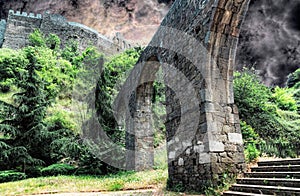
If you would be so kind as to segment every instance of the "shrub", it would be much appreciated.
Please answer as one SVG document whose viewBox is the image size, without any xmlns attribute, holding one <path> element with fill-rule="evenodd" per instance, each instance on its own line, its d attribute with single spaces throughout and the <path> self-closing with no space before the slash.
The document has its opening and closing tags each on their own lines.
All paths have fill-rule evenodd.
<svg viewBox="0 0 300 196">
<path fill-rule="evenodd" d="M 11 50 L 13 49 L 2 48 L 0 51 L 0 91 L 4 92 L 4 93 L 9 91 L 11 87 L 17 79 L 16 76 L 22 74 L 22 68 L 28 63 L 28 59 L 26 59 L 26 56 L 21 51 Z"/>
<path fill-rule="evenodd" d="M 11 170 L 8 170 L 4 171 L 0 171 L 0 183 L 15 181 L 22 180 L 26 178 L 27 177 L 25 173 L 15 171 Z"/>
<path fill-rule="evenodd" d="M 274 89 L 274 93 L 272 94 L 272 98 L 275 103 L 277 104 L 278 108 L 282 110 L 295 111 L 297 110 L 297 105 L 296 101 L 293 97 L 293 94 L 288 90 L 290 89 L 277 87 Z"/>
<path fill-rule="evenodd" d="M 74 173 L 75 169 L 75 167 L 71 165 L 67 164 L 54 164 L 52 165 L 51 165 L 47 167 L 42 169 L 41 171 L 43 176 L 50 176 L 65 175 L 69 175 L 73 173 Z"/>
<path fill-rule="evenodd" d="M 256 160 L 259 157 L 260 153 L 259 151 L 254 144 L 249 143 L 246 147 L 245 152 L 246 161 L 248 162 L 252 162 Z"/>
<path fill-rule="evenodd" d="M 244 142 L 245 150 L 246 161 L 249 162 L 255 161 L 259 156 L 260 154 L 259 149 L 258 151 L 257 146 L 259 146 L 261 144 L 262 140 L 252 127 L 245 122 L 244 121 L 240 121 L 241 129 L 243 137 Z"/>
<path fill-rule="evenodd" d="M 79 127 L 78 126 L 72 117 L 73 113 L 65 110 L 61 110 L 61 108 L 56 108 L 60 106 L 58 104 L 48 109 L 48 113 L 50 114 L 45 120 L 50 126 L 54 126 L 54 129 L 59 130 L 57 129 L 62 129 L 62 128 L 74 131 L 74 133 L 78 132 L 79 131 Z"/>
<path fill-rule="evenodd" d="M 43 168 L 39 166 L 34 167 L 36 166 L 28 166 L 26 169 L 26 173 L 27 177 L 32 178 L 36 178 L 42 176 L 41 169 Z"/>
<path fill-rule="evenodd" d="M 274 114 L 276 113 L 276 108 L 268 107 L 266 103 L 268 103 L 271 95 L 271 90 L 260 82 L 258 77 L 254 74 L 252 70 L 245 69 L 244 72 L 234 72 L 234 98 L 235 102 L 239 109 L 240 118 L 253 128 L 258 131 L 258 134 L 262 137 L 270 135 L 270 130 L 274 130 L 277 124 L 274 118 Z"/>
<path fill-rule="evenodd" d="M 291 88 L 294 87 L 299 87 L 300 83 L 300 68 L 298 69 L 294 72 L 288 75 L 287 84 L 286 82 L 287 87 Z"/>
<path fill-rule="evenodd" d="M 246 123 L 246 122 L 241 120 L 240 123 L 242 133 L 245 147 L 249 144 L 259 144 L 261 142 L 259 136 L 251 126 Z"/>
<path fill-rule="evenodd" d="M 299 106 L 298 92 L 295 85 L 293 88 L 283 88 L 275 87 L 274 90 L 263 85 L 253 71 L 245 69 L 244 72 L 236 72 L 234 82 L 234 98 L 239 110 L 241 120 L 246 121 L 241 123 L 242 130 L 245 141 L 246 152 L 249 160 L 255 159 L 255 158 L 259 152 L 257 148 L 262 152 L 270 156 L 285 157 L 294 157 L 298 155 L 300 147 L 299 142 L 300 137 L 299 130 L 300 125 Z M 298 84 L 298 75 L 293 82 Z"/>
<path fill-rule="evenodd" d="M 29 35 L 29 39 L 30 45 L 35 46 L 42 47 L 40 46 L 45 46 L 45 41 L 44 41 L 45 39 L 43 35 L 42 34 L 39 29 L 35 29 L 37 30 L 33 30 L 35 31 Z"/>
</svg>

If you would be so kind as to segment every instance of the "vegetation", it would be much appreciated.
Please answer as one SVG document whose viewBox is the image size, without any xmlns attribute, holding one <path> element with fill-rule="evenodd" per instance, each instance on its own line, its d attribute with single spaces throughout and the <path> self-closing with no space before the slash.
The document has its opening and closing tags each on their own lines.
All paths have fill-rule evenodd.
<svg viewBox="0 0 300 196">
<path fill-rule="evenodd" d="M 297 107 L 298 107 L 297 111 L 298 109 L 298 114 L 300 114 L 300 68 L 298 69 L 293 73 L 289 74 L 287 82 L 287 87 L 291 89 L 292 89 L 291 92 L 296 101 Z"/>
<path fill-rule="evenodd" d="M 123 146 L 125 145 L 125 127 L 124 122 L 117 122 L 114 115 L 115 111 L 113 111 L 113 102 L 126 79 L 130 71 L 136 63 L 143 49 L 139 47 L 130 49 L 120 54 L 115 56 L 108 62 L 104 64 L 103 71 L 99 80 L 97 84 L 96 97 L 96 105 L 99 121 L 102 127 L 107 134 L 114 142 Z M 164 84 L 155 81 L 153 86 L 154 94 L 152 102 L 153 102 L 153 111 L 155 134 L 154 139 L 156 147 L 163 143 L 165 139 L 165 127 L 160 117 L 165 114 L 165 106 L 161 107 L 158 103 L 163 102 L 164 98 Z"/>
<path fill-rule="evenodd" d="M 72 163 L 82 173 L 102 174 L 107 170 L 99 160 L 89 152 L 88 147 L 84 145 L 76 130 L 76 126 L 70 117 L 70 115 L 63 111 L 56 111 L 53 107 L 61 104 L 61 100 L 71 100 L 72 87 L 77 73 L 82 71 L 84 63 L 94 63 L 103 57 L 96 52 L 94 48 L 88 48 L 81 53 L 78 50 L 77 45 L 73 43 L 61 50 L 59 38 L 55 35 L 51 35 L 44 37 L 39 31 L 35 31 L 30 37 L 31 45 L 19 50 L 1 49 L 0 56 L 0 89 L 3 95 L 11 95 L 0 97 L 0 131 L 1 135 L 0 142 L 0 170 L 12 170 L 24 172 L 29 176 L 50 175 L 65 174 L 62 165 L 51 165 L 58 163 Z"/>
<path fill-rule="evenodd" d="M 154 170 L 156 171 L 133 172 L 120 172 L 116 174 L 112 174 L 105 176 L 67 176 L 45 177 L 33 178 L 20 181 L 16 182 L 4 183 L 0 184 L 0 195 L 7 195 L 5 196 L 13 195 L 34 194 L 41 193 L 82 192 L 109 191 L 128 190 L 149 189 L 154 188 L 163 189 L 166 183 L 167 177 L 167 170 Z"/>
<path fill-rule="evenodd" d="M 236 181 L 236 176 L 227 172 L 224 172 L 219 178 L 219 183 L 218 185 L 214 185 L 208 186 L 204 192 L 205 192 L 205 195 L 208 195 L 221 196 L 224 191 L 229 189 L 231 185 L 235 183 Z"/>
<path fill-rule="evenodd" d="M 124 127 L 120 126 L 120 122 L 118 123 L 115 118 L 113 108 L 113 102 L 122 84 L 125 82 L 128 71 L 135 65 L 142 51 L 142 48 L 133 48 L 135 49 L 130 49 L 118 55 L 113 58 L 109 62 L 104 65 L 103 71 L 97 85 L 96 98 L 96 104 L 97 112 L 99 117 L 99 121 L 102 127 L 107 134 L 114 142 L 124 146 L 125 144 L 125 131 Z"/>
<path fill-rule="evenodd" d="M 256 159 L 259 154 L 265 154 L 269 156 L 284 157 L 295 157 L 299 155 L 299 143 L 300 135 L 299 131 L 300 123 L 300 117 L 298 112 L 299 108 L 299 98 L 296 96 L 299 91 L 297 79 L 292 79 L 293 77 L 297 78 L 296 74 L 291 74 L 288 81 L 290 87 L 283 88 L 277 87 L 273 88 L 267 87 L 260 82 L 258 77 L 254 74 L 253 70 L 248 70 L 246 69 L 242 72 L 235 72 L 234 86 L 235 100 L 238 107 L 241 120 L 241 127 L 245 143 L 247 160 L 250 161 Z"/>
<path fill-rule="evenodd" d="M 251 162 L 256 160 L 259 157 L 260 153 L 257 147 L 261 142 L 261 138 L 259 136 L 250 125 L 243 121 L 240 121 L 241 129 L 243 137 L 245 149 L 245 157 L 247 162 Z"/>
<path fill-rule="evenodd" d="M 79 51 L 77 42 L 71 42 L 62 48 L 58 37 L 54 35 L 45 36 L 36 30 L 30 37 L 30 45 L 19 50 L 0 49 L 0 183 L 4 182 L 20 180 L 30 177 L 39 177 L 18 182 L 0 184 L 0 195 L 45 192 L 62 187 L 59 191 L 83 191 L 90 190 L 107 191 L 147 188 L 161 184 L 166 185 L 167 162 L 166 157 L 166 151 L 157 152 L 158 157 L 155 161 L 155 170 L 142 173 L 126 172 L 112 174 L 120 171 L 103 162 L 92 153 L 89 146 L 80 138 L 82 124 L 76 121 L 77 114 L 71 111 L 71 99 L 74 94 L 73 88 L 75 84 L 85 88 L 94 88 L 85 86 L 82 81 L 75 83 L 78 74 L 88 74 L 93 65 L 101 66 L 105 57 L 92 47 Z M 300 125 L 300 69 L 289 75 L 286 88 L 268 87 L 262 84 L 253 71 L 246 69 L 241 72 L 234 72 L 234 89 L 235 101 L 239 109 L 241 130 L 244 138 L 246 160 L 250 162 L 255 160 L 262 155 L 281 157 L 299 157 L 300 141 L 299 129 Z M 142 48 L 133 48 L 110 59 L 108 63 L 103 64 L 103 71 L 97 83 L 96 94 L 96 107 L 100 123 L 104 130 L 114 142 L 125 146 L 125 128 L 115 120 L 113 108 L 113 101 L 126 78 L 126 74 L 134 65 L 142 52 Z M 154 91 L 153 103 L 155 134 L 155 147 L 160 147 L 165 139 L 165 129 L 163 123 L 160 119 L 166 113 L 159 103 L 164 102 L 164 85 L 158 81 L 153 84 Z M 206 189 L 206 194 L 219 194 L 215 189 L 221 190 L 228 185 L 232 179 L 227 173 L 223 175 L 220 186 Z M 58 176 L 56 177 L 44 178 L 40 176 Z M 107 176 L 98 177 L 104 174 L 111 174 Z M 70 184 L 77 184 L 71 189 Z M 175 187 L 179 192 L 182 187 Z M 80 94 L 85 94 L 81 92 L 74 92 Z M 31 187 L 27 188 L 28 183 Z"/>
<path fill-rule="evenodd" d="M 11 171 L 13 170 L 8 170 L 6 171 L 1 171 L 0 174 L 0 183 L 7 182 L 22 180 L 26 178 L 26 174 L 21 172 Z"/>
<path fill-rule="evenodd" d="M 66 175 L 70 175 L 74 173 L 75 169 L 75 167 L 71 165 L 67 164 L 55 164 L 51 165 L 42 169 L 41 170 L 42 175 L 45 176 L 49 176 Z"/>
</svg>

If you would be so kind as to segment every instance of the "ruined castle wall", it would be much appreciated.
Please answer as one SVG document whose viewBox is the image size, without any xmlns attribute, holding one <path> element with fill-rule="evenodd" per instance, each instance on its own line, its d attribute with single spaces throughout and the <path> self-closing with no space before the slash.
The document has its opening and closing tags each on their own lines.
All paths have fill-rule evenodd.
<svg viewBox="0 0 300 196">
<path fill-rule="evenodd" d="M 28 44 L 28 40 L 29 34 L 33 32 L 34 30 L 35 29 L 40 27 L 42 21 L 42 17 L 40 14 L 36 15 L 32 14 L 33 13 L 28 14 L 24 12 L 20 13 L 19 11 L 15 12 L 11 10 L 10 9 L 8 18 L 2 47 L 9 47 L 7 48 L 17 49 L 25 46 Z"/>
<path fill-rule="evenodd" d="M 2 19 L 0 22 L 0 48 L 2 46 L 5 32 L 6 28 L 6 20 Z"/>
<path fill-rule="evenodd" d="M 63 16 L 56 14 L 52 14 L 46 13 L 42 15 L 39 14 L 35 15 L 31 13 L 30 14 L 17 12 L 10 10 L 6 25 L 4 25 L 6 21 L 1 21 L 0 26 L 0 47 L 2 42 L 4 47 L 15 49 L 17 49 L 25 46 L 29 44 L 28 38 L 31 33 L 36 29 L 40 29 L 45 35 L 54 34 L 58 35 L 60 37 L 62 46 L 69 42 L 67 41 L 73 40 L 78 41 L 80 50 L 92 45 L 97 47 L 100 51 L 107 55 L 112 55 L 131 47 L 127 42 L 118 35 L 112 40 L 105 37 L 94 30 L 81 24 L 73 22 L 68 22 Z"/>
<path fill-rule="evenodd" d="M 67 43 L 70 40 L 74 40 L 78 41 L 80 49 L 83 49 L 91 45 L 95 46 L 101 51 L 108 55 L 111 55 L 117 52 L 118 47 L 114 43 L 114 42 L 105 37 L 101 35 L 96 31 L 81 24 L 73 22 L 68 22 L 63 16 L 59 15 L 54 15 L 45 13 L 44 16 L 43 21 L 40 28 L 43 33 L 48 34 L 53 33 L 59 36 L 63 45 Z"/>
</svg>

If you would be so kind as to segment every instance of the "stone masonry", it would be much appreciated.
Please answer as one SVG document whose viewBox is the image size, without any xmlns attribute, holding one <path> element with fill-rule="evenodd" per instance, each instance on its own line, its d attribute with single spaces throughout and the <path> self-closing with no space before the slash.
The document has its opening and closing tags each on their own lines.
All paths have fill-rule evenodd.
<svg viewBox="0 0 300 196">
<path fill-rule="evenodd" d="M 0 25 L 0 47 L 5 47 L 15 49 L 17 49 L 25 46 L 29 43 L 28 38 L 30 34 L 36 29 L 40 29 L 45 35 L 51 34 L 49 33 L 57 34 L 60 38 L 63 45 L 67 43 L 70 39 L 78 41 L 80 49 L 82 49 L 90 45 L 96 46 L 100 51 L 107 55 L 112 55 L 118 52 L 131 47 L 131 45 L 124 40 L 120 35 L 117 35 L 111 40 L 105 37 L 94 30 L 81 24 L 73 22 L 68 22 L 63 16 L 56 14 L 50 14 L 46 12 L 43 15 L 16 11 L 10 10 L 7 20 L 1 20 Z"/>
<path fill-rule="evenodd" d="M 128 150 L 127 159 L 127 168 L 137 170 L 147 169 L 153 167 L 153 131 L 151 121 L 152 117 L 151 108 L 152 87 L 156 72 L 161 68 L 164 73 L 164 81 L 166 88 L 166 103 L 167 117 L 165 122 L 167 134 L 168 168 L 169 177 L 167 185 L 171 188 L 179 187 L 185 190 L 191 190 L 202 191 L 207 185 L 216 184 L 224 173 L 235 174 L 243 173 L 245 168 L 242 137 L 239 124 L 238 109 L 234 104 L 233 93 L 233 67 L 235 60 L 236 47 L 238 42 L 239 31 L 249 4 L 249 0 L 176 0 L 150 43 L 146 48 L 125 83 L 116 102 L 116 106 L 127 105 L 127 139 L 126 146 Z"/>
<path fill-rule="evenodd" d="M 6 21 L 5 20 L 1 20 L 0 23 L 0 46 L 2 46 L 4 37 L 4 35 L 6 27 Z"/>
<path fill-rule="evenodd" d="M 126 160 L 126 169 L 142 170 L 152 168 L 154 161 L 154 156 L 151 102 L 154 93 L 152 87 L 158 71 L 162 70 L 164 77 L 166 101 L 165 102 L 167 114 L 165 123 L 167 135 L 168 167 L 168 187 L 179 189 L 201 191 L 208 185 L 217 184 L 224 173 L 235 174 L 243 173 L 245 168 L 242 137 L 239 124 L 238 110 L 234 104 L 233 95 L 233 68 L 239 33 L 250 0 L 176 0 L 161 25 L 130 74 L 115 101 L 115 108 L 122 108 L 126 118 L 126 147 L 127 151 Z M 111 54 L 127 46 L 120 36 L 115 39 L 115 43 L 94 31 L 80 24 L 68 22 L 61 16 L 48 14 L 36 15 L 10 11 L 7 21 L 0 21 L 0 43 L 3 47 L 18 48 L 24 46 L 28 43 L 28 36 L 36 27 L 46 34 L 55 33 L 62 39 L 63 45 L 70 38 L 78 40 L 82 48 L 88 44 L 94 44 L 107 54 Z"/>
</svg>

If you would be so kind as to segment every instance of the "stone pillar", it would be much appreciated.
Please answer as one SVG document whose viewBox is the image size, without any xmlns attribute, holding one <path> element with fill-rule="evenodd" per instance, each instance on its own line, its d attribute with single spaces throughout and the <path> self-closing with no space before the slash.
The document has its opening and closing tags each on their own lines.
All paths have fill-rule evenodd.
<svg viewBox="0 0 300 196">
<path fill-rule="evenodd" d="M 156 77 L 156 73 L 160 66 L 160 64 L 155 56 L 152 56 L 142 63 L 138 63 L 135 68 L 138 70 L 136 74 L 140 73 L 139 77 L 134 76 L 127 81 L 124 86 L 127 85 L 128 89 L 134 89 L 129 96 L 129 102 L 128 106 L 130 115 L 127 115 L 126 124 L 126 147 L 127 151 L 126 156 L 126 165 L 127 169 L 132 170 L 138 171 L 152 168 L 154 164 L 154 132 L 152 118 L 152 107 L 153 85 Z M 141 70 L 138 69 L 140 65 Z M 131 72 L 134 73 L 135 71 Z"/>
<path fill-rule="evenodd" d="M 149 45 L 142 54 L 137 65 L 141 65 L 134 68 L 132 73 L 136 73 L 133 77 L 142 81 L 151 68 L 143 65 L 151 56 L 156 56 L 166 73 L 166 107 L 167 115 L 166 124 L 168 160 L 168 168 L 169 172 L 168 187 L 185 190 L 202 191 L 208 186 L 218 184 L 224 173 L 235 175 L 242 173 L 245 167 L 242 136 L 239 123 L 238 110 L 234 104 L 233 93 L 233 67 L 240 28 L 250 0 L 190 0 L 186 1 L 176 0 Z M 134 168 L 138 170 L 149 167 L 138 166 L 141 162 L 146 163 L 144 158 L 151 157 L 149 164 L 152 160 L 151 132 L 149 122 L 148 103 L 151 95 L 150 88 L 145 86 L 137 90 L 136 110 L 133 129 L 137 133 L 134 140 L 135 166 Z M 149 153 L 142 154 L 150 148 Z M 144 138 L 138 135 L 143 132 Z M 149 145 L 148 149 L 144 144 Z M 154 65 L 153 70 L 157 70 Z"/>
<path fill-rule="evenodd" d="M 154 160 L 154 146 L 153 142 L 154 131 L 152 125 L 152 117 L 151 102 L 153 91 L 153 82 L 148 82 L 150 83 L 145 83 L 139 86 L 136 91 L 136 99 L 130 100 L 131 103 L 135 102 L 135 104 L 130 106 L 135 111 L 132 111 L 132 117 L 133 121 L 130 123 L 130 121 L 126 121 L 131 125 L 127 125 L 126 138 L 127 159 L 127 169 L 139 171 L 153 168 Z"/>
</svg>

